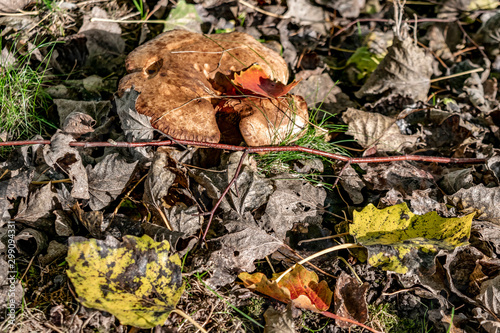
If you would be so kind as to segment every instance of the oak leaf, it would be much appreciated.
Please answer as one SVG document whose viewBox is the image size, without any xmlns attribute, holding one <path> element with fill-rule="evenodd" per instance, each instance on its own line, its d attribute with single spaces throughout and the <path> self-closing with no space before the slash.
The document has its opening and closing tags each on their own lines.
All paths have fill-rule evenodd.
<svg viewBox="0 0 500 333">
<path fill-rule="evenodd" d="M 302 265 L 297 265 L 277 283 L 276 280 L 281 274 L 280 273 L 274 274 L 270 281 L 263 273 L 257 273 L 251 274 L 244 272 L 238 275 L 243 282 L 246 288 L 252 289 L 285 303 L 292 303 L 297 307 L 317 312 L 322 312 L 329 309 L 333 293 L 329 288 L 325 280 L 318 282 L 318 277 L 315 272 L 306 270 Z"/>
</svg>

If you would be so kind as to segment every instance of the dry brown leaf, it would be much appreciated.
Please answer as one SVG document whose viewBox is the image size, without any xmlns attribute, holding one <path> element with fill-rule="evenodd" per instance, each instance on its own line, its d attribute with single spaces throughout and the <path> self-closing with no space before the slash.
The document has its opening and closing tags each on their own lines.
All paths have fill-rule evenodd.
<svg viewBox="0 0 500 333">
<path fill-rule="evenodd" d="M 342 116 L 343 121 L 349 125 L 347 134 L 354 136 L 358 143 L 366 149 L 377 144 L 377 149 L 383 151 L 396 151 L 401 152 L 406 147 L 415 145 L 419 139 L 419 135 L 406 135 L 402 134 L 394 119 L 377 113 L 366 112 L 352 108 L 349 108 Z"/>
</svg>

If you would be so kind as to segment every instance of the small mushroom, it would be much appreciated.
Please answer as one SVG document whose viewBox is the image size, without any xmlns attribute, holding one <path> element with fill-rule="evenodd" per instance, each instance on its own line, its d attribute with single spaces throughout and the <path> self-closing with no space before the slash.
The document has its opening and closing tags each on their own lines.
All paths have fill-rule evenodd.
<svg viewBox="0 0 500 333">
<path fill-rule="evenodd" d="M 261 44 L 248 34 L 237 32 L 223 34 L 203 35 L 182 30 L 174 30 L 162 34 L 131 52 L 126 59 L 126 69 L 130 73 L 119 82 L 119 95 L 128 89 L 134 89 L 140 93 L 135 105 L 138 112 L 151 117 L 152 126 L 175 139 L 209 142 L 220 142 L 221 135 L 215 114 L 222 109 L 239 113 L 239 129 L 243 138 L 249 146 L 277 144 L 290 134 L 296 135 L 302 132 L 307 125 L 308 117 L 306 102 L 299 96 L 272 98 L 231 98 L 231 96 L 221 96 L 221 91 L 217 90 L 216 76 L 228 77 L 257 63 L 271 80 L 286 83 L 288 79 L 288 70 L 285 61 L 275 52 Z"/>
</svg>

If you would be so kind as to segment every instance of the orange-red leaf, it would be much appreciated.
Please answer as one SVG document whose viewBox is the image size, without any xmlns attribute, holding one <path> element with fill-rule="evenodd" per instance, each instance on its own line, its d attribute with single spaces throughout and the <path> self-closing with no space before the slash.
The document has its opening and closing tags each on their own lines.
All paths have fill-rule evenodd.
<svg viewBox="0 0 500 333">
<path fill-rule="evenodd" d="M 287 94 L 290 90 L 296 86 L 300 81 L 295 81 L 287 85 L 280 82 L 271 80 L 267 74 L 258 63 L 253 65 L 242 71 L 234 75 L 233 83 L 244 90 L 246 90 L 258 95 L 271 98 L 277 98 Z"/>
<path fill-rule="evenodd" d="M 293 302 L 295 306 L 317 312 L 327 311 L 331 302 L 333 293 L 329 288 L 325 280 L 318 283 L 318 277 L 315 272 L 306 270 L 302 265 L 295 265 L 294 269 L 287 274 L 277 284 L 276 280 L 280 274 L 273 275 L 273 279 L 269 280 L 264 274 L 260 273 L 249 274 L 245 272 L 239 274 L 239 277 L 247 288 L 255 290 L 285 303 Z"/>
</svg>

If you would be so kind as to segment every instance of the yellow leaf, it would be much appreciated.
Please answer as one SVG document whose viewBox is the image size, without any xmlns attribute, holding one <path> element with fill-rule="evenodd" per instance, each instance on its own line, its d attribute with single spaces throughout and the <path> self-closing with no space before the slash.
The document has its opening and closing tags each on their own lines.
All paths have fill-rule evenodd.
<svg viewBox="0 0 500 333">
<path fill-rule="evenodd" d="M 156 242 L 146 235 L 140 238 L 132 236 L 124 236 L 122 243 L 109 236 L 105 241 L 80 237 L 71 237 L 67 260 L 69 267 L 67 273 L 73 284 L 79 297 L 79 301 L 85 306 L 109 312 L 117 317 L 123 325 L 129 325 L 141 328 L 149 328 L 163 324 L 180 299 L 184 289 L 181 273 L 181 262 L 177 254 L 171 255 L 170 251 L 170 245 L 167 241 Z"/>
<path fill-rule="evenodd" d="M 350 226 L 350 234 L 356 237 L 357 241 L 368 249 L 369 257 L 368 262 L 373 266 L 381 266 L 381 268 L 403 274 L 412 269 L 432 269 L 434 265 L 433 260 L 435 255 L 440 249 L 451 250 L 458 246 L 464 245 L 469 240 L 472 221 L 474 214 L 456 218 L 442 218 L 435 212 L 431 212 L 424 215 L 416 215 L 409 210 L 405 203 L 378 210 L 372 203 L 359 212 L 354 211 L 353 222 Z"/>
</svg>

